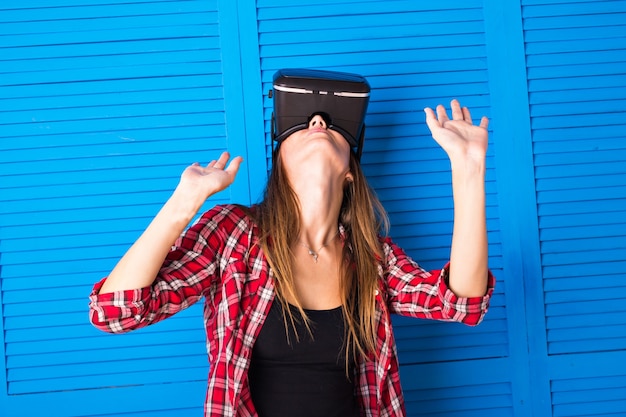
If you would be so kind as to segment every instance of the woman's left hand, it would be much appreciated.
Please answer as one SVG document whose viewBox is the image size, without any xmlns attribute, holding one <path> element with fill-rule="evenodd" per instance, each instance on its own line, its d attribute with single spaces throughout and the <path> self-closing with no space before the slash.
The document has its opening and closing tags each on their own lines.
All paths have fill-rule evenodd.
<svg viewBox="0 0 626 417">
<path fill-rule="evenodd" d="M 484 161 L 486 153 L 488 141 L 488 133 L 487 129 L 489 121 L 487 117 L 482 117 L 479 125 L 474 125 L 471 116 L 469 109 L 461 106 L 458 100 L 455 99 L 451 101 L 452 119 L 450 119 L 444 106 L 439 104 L 436 108 L 436 113 L 430 108 L 425 108 L 427 126 L 428 126 L 434 139 L 444 150 L 448 155 L 451 161 L 460 158 L 467 158 L 477 162 Z"/>
<path fill-rule="evenodd" d="M 458 100 L 452 100 L 451 105 L 453 119 L 449 119 L 445 109 L 442 105 L 437 106 L 436 113 L 430 108 L 426 108 L 426 121 L 434 139 L 445 151 L 450 159 L 452 171 L 452 184 L 454 204 L 454 224 L 450 257 L 449 282 L 450 288 L 457 296 L 472 297 L 484 295 L 487 287 L 488 267 L 488 252 L 485 207 L 485 161 L 488 139 L 488 119 L 484 116 L 478 126 L 473 124 L 469 110 L 465 107 L 462 108 Z"/>
</svg>

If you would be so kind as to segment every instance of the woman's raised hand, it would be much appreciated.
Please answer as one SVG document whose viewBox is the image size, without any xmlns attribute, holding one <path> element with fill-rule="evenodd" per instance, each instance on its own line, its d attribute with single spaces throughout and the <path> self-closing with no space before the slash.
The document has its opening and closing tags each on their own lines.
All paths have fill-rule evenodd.
<svg viewBox="0 0 626 417">
<path fill-rule="evenodd" d="M 212 161 L 204 167 L 197 163 L 186 168 L 182 174 L 180 181 L 173 194 L 140 237 L 131 247 L 117 264 L 101 288 L 100 293 L 142 288 L 152 285 L 168 253 L 176 240 L 184 230 L 208 197 L 225 188 L 233 182 L 242 161 L 242 157 L 236 157 L 227 165 L 230 155 L 225 151 L 217 161 Z"/>
<path fill-rule="evenodd" d="M 457 296 L 472 297 L 484 295 L 487 286 L 488 268 L 488 253 L 485 206 L 485 161 L 488 139 L 488 119 L 484 116 L 478 126 L 473 124 L 469 110 L 461 105 L 456 99 L 451 102 L 452 116 L 451 120 L 442 104 L 436 107 L 436 114 L 431 108 L 426 108 L 426 122 L 435 140 L 447 153 L 451 163 L 454 210 L 454 223 L 450 256 L 449 279 L 450 288 Z"/>
<path fill-rule="evenodd" d="M 473 124 L 470 112 L 467 107 L 462 107 L 457 99 L 451 101 L 452 119 L 450 119 L 444 106 L 440 105 L 436 106 L 436 113 L 430 108 L 425 108 L 427 126 L 428 126 L 434 139 L 444 150 L 452 161 L 458 158 L 469 158 L 475 161 L 484 161 L 486 153 L 488 140 L 488 133 L 487 129 L 489 121 L 486 117 L 482 117 L 479 125 Z"/>
<path fill-rule="evenodd" d="M 179 184 L 176 191 L 181 194 L 190 202 L 195 202 L 198 208 L 202 205 L 207 198 L 216 193 L 228 187 L 234 180 L 242 161 L 240 156 L 234 158 L 228 163 L 231 155 L 227 152 L 223 152 L 218 160 L 214 160 L 210 162 L 205 166 L 195 163 L 187 167 L 182 174 Z"/>
</svg>

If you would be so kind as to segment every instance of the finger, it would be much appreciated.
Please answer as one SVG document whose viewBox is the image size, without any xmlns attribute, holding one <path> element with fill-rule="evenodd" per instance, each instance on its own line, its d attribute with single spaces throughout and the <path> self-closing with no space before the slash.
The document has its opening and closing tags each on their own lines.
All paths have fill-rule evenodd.
<svg viewBox="0 0 626 417">
<path fill-rule="evenodd" d="M 429 109 L 428 107 L 423 110 L 426 114 L 426 123 L 429 128 L 431 132 L 435 129 L 440 128 L 441 126 L 435 115 L 434 111 L 430 108 Z"/>
<path fill-rule="evenodd" d="M 478 125 L 482 128 L 486 129 L 488 128 L 489 120 L 487 117 L 483 116 L 481 119 L 480 125 Z"/>
<path fill-rule="evenodd" d="M 241 156 L 237 156 L 229 163 L 225 170 L 227 172 L 234 178 L 238 171 L 241 163 L 242 163 L 243 159 Z"/>
<path fill-rule="evenodd" d="M 463 107 L 462 109 L 463 115 L 463 120 L 469 123 L 469 124 L 473 124 L 473 123 L 470 111 L 467 107 Z"/>
<path fill-rule="evenodd" d="M 432 108 L 427 107 L 423 109 L 426 115 L 426 118 L 427 122 L 430 120 L 435 122 L 436 123 L 438 122 L 435 114 Z"/>
<path fill-rule="evenodd" d="M 226 165 L 230 157 L 230 154 L 226 151 L 224 151 L 220 156 L 220 157 L 215 163 L 213 166 L 214 168 L 223 169 Z"/>
<path fill-rule="evenodd" d="M 207 165 L 206 167 L 208 168 L 212 168 L 215 165 L 216 161 L 217 160 L 211 160 Z"/>
<path fill-rule="evenodd" d="M 463 120 L 464 116 L 464 114 L 461 108 L 460 104 L 458 100 L 455 99 L 451 101 L 451 105 L 452 115 L 453 120 Z"/>
<path fill-rule="evenodd" d="M 436 108 L 438 120 L 440 125 L 442 125 L 447 121 L 449 120 L 445 107 L 442 105 L 438 105 Z"/>
</svg>

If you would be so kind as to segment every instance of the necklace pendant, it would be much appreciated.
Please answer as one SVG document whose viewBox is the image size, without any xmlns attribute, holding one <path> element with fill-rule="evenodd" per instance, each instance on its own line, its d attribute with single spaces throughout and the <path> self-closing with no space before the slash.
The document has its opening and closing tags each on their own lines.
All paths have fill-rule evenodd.
<svg viewBox="0 0 626 417">
<path fill-rule="evenodd" d="M 318 254 L 312 250 L 310 249 L 308 250 L 309 256 L 310 254 L 313 258 L 315 263 L 319 262 L 318 261 Z"/>
</svg>

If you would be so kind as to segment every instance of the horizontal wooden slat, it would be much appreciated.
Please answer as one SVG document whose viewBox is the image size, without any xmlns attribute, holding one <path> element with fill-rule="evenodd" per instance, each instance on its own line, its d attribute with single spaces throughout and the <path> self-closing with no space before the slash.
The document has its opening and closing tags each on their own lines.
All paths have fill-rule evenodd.
<svg viewBox="0 0 626 417">
<path fill-rule="evenodd" d="M 216 12 L 208 9 L 206 11 L 182 14 L 170 14 L 158 15 L 143 19 L 133 16 L 129 17 L 121 16 L 116 17 L 100 16 L 87 19 L 75 19 L 46 21 L 43 25 L 41 21 L 27 21 L 12 23 L 5 23 L 0 26 L 0 35 L 22 35 L 76 33 L 83 33 L 113 30 L 160 27 L 165 28 L 174 26 L 193 25 L 209 25 L 216 27 L 214 23 L 217 19 Z M 46 36 L 40 36 L 39 41 L 46 41 Z M 53 6 L 59 7 L 57 0 Z M 34 2 L 29 2 L 29 7 Z M 213 36 L 218 36 L 217 31 Z M 0 10 L 4 6 L 2 3 Z"/>
<path fill-rule="evenodd" d="M 218 30 L 216 25 L 195 24 L 191 23 L 179 27 L 170 25 L 157 27 L 124 28 L 110 27 L 102 31 L 93 30 L 55 33 L 46 33 L 46 37 L 39 34 L 6 34 L 0 40 L 0 48 L 30 47 L 34 48 L 47 45 L 74 45 L 78 36 L 82 44 L 89 43 L 94 44 L 104 42 L 129 42 L 160 39 L 180 39 L 184 41 L 185 38 L 196 37 L 217 36 Z M 209 41 L 207 46 L 212 47 Z M 210 16 L 199 16 L 205 18 Z"/>
<path fill-rule="evenodd" d="M 216 106 L 223 110 L 222 100 L 218 98 L 214 99 L 208 99 L 219 95 L 221 87 L 198 87 L 198 88 L 164 89 L 153 91 L 106 93 L 87 95 L 75 95 L 46 97 L 18 98 L 0 101 L 0 117 L 7 118 L 10 114 L 13 121 L 13 115 L 27 114 L 35 114 L 39 115 L 46 111 L 50 114 L 54 114 L 67 117 L 67 113 L 76 111 L 81 112 L 88 111 L 95 112 L 98 108 L 102 113 L 121 108 L 132 108 L 139 105 L 172 104 L 179 102 L 201 102 L 210 109 Z M 30 142 L 20 146 L 33 146 Z M 7 149 L 8 144 L 4 144 L 3 148 Z"/>
<path fill-rule="evenodd" d="M 2 81 L 2 86 L 8 86 L 30 84 L 35 84 L 77 82 L 88 81 L 88 82 L 140 78 L 167 77 L 173 77 L 183 75 L 187 76 L 192 75 L 206 75 L 215 74 L 219 68 L 219 64 L 212 65 L 202 62 L 190 62 L 182 64 L 169 64 L 142 66 L 123 67 L 111 67 L 88 71 L 83 69 L 79 70 L 63 70 L 40 72 L 42 71 L 23 73 L 11 73 L 3 74 Z"/>
<path fill-rule="evenodd" d="M 546 306 L 546 314 L 548 317 L 555 316 L 562 316 L 567 315 L 571 316 L 577 314 L 583 314 L 587 312 L 601 313 L 610 314 L 615 308 L 604 300 L 599 300 L 597 301 L 579 301 L 568 303 L 551 304 Z"/>
<path fill-rule="evenodd" d="M 424 48 L 429 47 L 442 47 L 446 45 L 453 44 L 461 46 L 469 46 L 480 45 L 484 43 L 484 39 L 482 34 L 464 34 L 462 35 L 449 35 L 437 37 L 421 39 L 412 37 L 396 39 L 390 44 L 388 40 L 383 39 L 379 40 L 371 40 L 365 44 L 359 40 L 338 42 L 313 43 L 302 45 L 269 45 L 261 47 L 260 52 L 262 56 L 287 57 L 306 55 L 318 55 L 322 54 L 327 55 L 347 53 L 357 50 L 364 52 L 386 51 L 393 50 L 405 50 L 409 48 L 414 48 L 418 40 L 420 40 L 419 44 Z"/>
<path fill-rule="evenodd" d="M 618 307 L 610 314 L 590 312 L 578 318 L 577 319 L 575 325 L 568 316 L 553 316 L 548 318 L 546 322 L 549 329 L 570 329 L 574 327 L 579 328 L 593 327 L 596 326 L 600 323 L 607 326 L 614 326 L 624 322 L 626 318 L 626 307 L 620 308 Z M 614 284 L 618 277 L 610 277 L 606 285 L 608 293 L 613 286 L 612 281 Z M 549 283 L 556 280 L 550 280 Z M 567 281 L 571 281 L 569 278 Z M 577 279 L 581 281 L 583 279 Z"/>
<path fill-rule="evenodd" d="M 572 79 L 567 77 L 561 78 L 555 78 L 548 80 L 533 80 L 529 81 L 529 88 L 532 92 L 543 91 L 557 91 L 563 89 L 590 89 L 593 87 L 598 87 L 602 88 L 614 86 L 617 87 L 623 87 L 626 83 L 623 76 L 619 75 L 604 75 L 606 76 L 581 77 L 578 79 Z M 626 48 L 626 41 L 618 49 Z"/>
<path fill-rule="evenodd" d="M 37 85 L 0 86 L 0 92 L 4 98 L 50 97 L 55 98 L 62 96 L 110 93 L 114 90 L 121 93 L 126 92 L 168 90 L 181 88 L 212 87 L 221 86 L 221 77 L 214 75 L 183 75 L 179 76 L 156 77 L 150 78 L 143 77 L 132 79 L 120 79 L 104 81 L 84 81 L 72 83 Z"/>
<path fill-rule="evenodd" d="M 483 29 L 482 21 L 468 22 L 460 25 L 456 22 L 446 22 L 434 23 L 426 21 L 418 25 L 414 24 L 416 19 L 423 20 L 416 12 L 412 24 L 391 24 L 390 19 L 383 15 L 378 23 L 381 27 L 389 24 L 384 31 L 377 32 L 377 39 L 404 37 L 426 36 L 428 37 L 455 34 L 463 34 L 482 33 Z M 263 32 L 259 39 L 260 45 L 283 45 L 302 41 L 306 42 L 312 39 L 317 39 L 321 42 L 331 41 L 335 42 L 357 39 L 368 39 L 371 35 L 371 30 L 366 27 L 349 28 L 342 26 L 338 28 L 314 28 L 304 31 L 300 30 L 291 32 L 291 37 L 287 38 L 282 32 Z M 412 16 L 403 16 L 407 20 Z"/>
<path fill-rule="evenodd" d="M 3 10 L 0 20 L 0 23 L 11 22 L 36 21 L 46 22 L 46 21 L 96 18 L 104 16 L 116 17 L 121 16 L 128 16 L 141 17 L 153 15 L 170 14 L 182 14 L 186 13 L 207 11 L 209 8 L 215 10 L 214 2 L 207 3 L 203 2 L 191 2 L 187 1 L 175 2 L 167 2 L 159 1 L 149 4 L 149 8 L 145 3 L 131 3 L 104 5 L 92 5 L 84 3 L 68 7 L 53 7 L 29 9 L 25 8 Z"/>
<path fill-rule="evenodd" d="M 139 330 L 127 335 L 110 335 L 102 333 L 90 326 L 86 328 L 81 337 L 45 339 L 36 339 L 35 335 L 31 336 L 30 340 L 8 342 L 6 348 L 7 356 L 18 355 L 33 355 L 53 353 L 70 352 L 93 349 L 95 345 L 100 349 L 109 349 L 168 345 L 180 343 L 200 343 L 206 339 L 202 327 L 202 319 L 197 317 L 194 327 L 186 326 L 191 328 L 181 330 L 170 328 L 177 323 L 174 318 L 160 322 L 148 328 Z"/>
<path fill-rule="evenodd" d="M 155 155 L 167 156 L 167 162 L 180 166 L 186 166 L 202 157 L 207 160 L 215 155 L 215 148 L 207 150 L 203 147 L 203 141 L 199 140 L 196 148 L 188 150 L 178 149 L 167 152 L 162 152 L 150 155 L 145 153 L 113 155 L 108 156 L 100 155 L 87 155 L 91 157 L 74 158 L 69 165 L 67 161 L 57 159 L 27 160 L 20 162 L 6 162 L 0 165 L 0 175 L 30 174 L 38 171 L 42 174 L 51 173 L 66 173 L 71 176 L 80 171 L 92 169 L 96 170 L 138 167 L 154 167 L 159 164 L 155 160 Z M 210 139 L 204 143 L 209 148 Z M 85 152 L 89 152 L 88 147 L 85 147 Z M 223 133 L 223 127 L 216 127 L 220 129 Z M 223 139 L 218 141 L 224 143 Z"/>
<path fill-rule="evenodd" d="M 622 284 L 610 287 L 610 290 L 604 291 L 599 291 L 592 296 L 588 295 L 585 297 L 585 293 L 577 289 L 571 290 L 560 289 L 557 291 L 546 292 L 546 303 L 566 303 L 578 301 L 605 300 L 612 300 L 619 299 L 626 294 L 626 284 Z M 565 281 L 568 279 L 562 279 L 561 281 Z"/>
<path fill-rule="evenodd" d="M 532 55 L 527 58 L 527 62 L 530 74 L 536 69 L 560 67 L 566 65 L 575 65 L 588 64 L 592 62 L 597 64 L 612 63 L 619 65 L 625 61 L 619 50 L 598 51 L 588 51 L 553 54 Z M 544 97 L 542 101 L 560 100 L 572 96 L 580 96 L 592 98 L 599 92 L 603 92 L 601 88 L 588 89 L 585 85 L 581 85 L 578 89 L 572 89 L 572 91 L 564 91 L 557 95 L 534 92 L 530 94 L 530 98 L 531 104 L 537 102 L 536 97 Z M 616 98 L 614 94 L 611 94 L 610 99 Z M 586 96 L 581 93 L 586 93 Z"/>
<path fill-rule="evenodd" d="M 218 41 L 210 36 L 175 39 L 154 39 L 131 41 L 116 42 L 76 43 L 65 45 L 45 45 L 28 48 L 2 48 L 3 60 L 20 60 L 40 59 L 50 57 L 60 58 L 77 57 L 93 57 L 107 55 L 123 54 L 127 55 L 169 51 L 184 51 L 210 48 L 215 49 L 220 47 Z"/>
<path fill-rule="evenodd" d="M 620 74 L 620 67 L 626 65 L 626 59 L 622 57 L 618 61 L 617 57 L 614 62 L 600 63 L 584 64 L 570 65 L 567 71 L 565 71 L 561 68 L 549 66 L 530 68 L 528 72 L 529 77 L 535 80 L 550 79 L 567 76 L 568 77 L 583 77 L 611 75 L 616 74 Z M 616 51 L 615 55 L 621 55 L 621 53 Z"/>
<path fill-rule="evenodd" d="M 96 119 L 92 120 L 88 123 L 83 123 L 71 121 L 37 122 L 27 124 L 7 125 L 3 128 L 0 138 L 10 138 L 34 135 L 44 135 L 67 134 L 79 132 L 89 133 L 96 132 L 109 132 L 117 130 L 154 128 L 165 127 L 165 128 L 183 125 L 217 125 L 224 124 L 224 115 L 220 113 L 206 113 L 202 118 L 195 114 L 174 114 L 154 115 L 120 118 L 108 120 L 106 119 Z"/>
<path fill-rule="evenodd" d="M 608 14 L 620 12 L 626 12 L 626 6 L 623 1 L 596 1 L 591 3 L 587 2 L 569 2 L 561 4 L 543 4 L 539 6 L 525 5 L 523 8 L 523 19 L 541 17 L 564 16 L 570 17 L 578 15 L 599 14 Z"/>
<path fill-rule="evenodd" d="M 602 199 L 598 199 L 594 200 L 594 207 L 590 208 L 588 200 L 569 202 L 562 202 L 544 203 L 539 208 L 541 216 L 552 216 L 593 213 L 610 213 L 622 210 L 624 202 L 622 199 L 612 199 L 609 194 Z"/>
<path fill-rule="evenodd" d="M 575 140 L 568 140 L 566 146 L 568 152 L 591 152 L 611 150 L 621 150 L 626 148 L 626 145 L 617 138 L 595 138 L 597 139 Z M 534 150 L 537 155 L 542 154 L 546 154 L 563 153 L 564 144 L 562 140 L 557 141 L 543 142 L 537 142 L 534 147 Z M 606 106 L 613 104 L 618 107 L 620 103 L 614 103 L 608 102 Z M 588 159 L 592 162 L 592 157 Z M 626 106 L 624 106 L 625 112 L 626 110 Z"/>
<path fill-rule="evenodd" d="M 531 30 L 526 32 L 525 37 L 526 42 L 548 42 L 579 39 L 587 40 L 590 39 L 600 39 L 623 35 L 623 27 L 620 25 L 615 25 L 613 26 L 602 24 L 602 30 L 598 30 L 595 26 L 571 28 L 565 28 L 538 30 Z"/>
<path fill-rule="evenodd" d="M 542 241 L 558 240 L 579 239 L 598 237 L 623 236 L 626 235 L 626 224 L 622 223 L 607 225 L 590 226 L 582 225 L 574 227 L 542 230 L 541 235 Z"/>
<path fill-rule="evenodd" d="M 328 26 L 335 27 L 333 17 L 338 15 L 342 18 L 350 16 L 351 25 L 355 25 L 355 20 L 366 20 L 373 14 L 377 16 L 387 14 L 408 14 L 412 12 L 419 12 L 425 20 L 431 15 L 456 14 L 466 13 L 465 19 L 470 21 L 473 16 L 479 16 L 480 4 L 477 0 L 466 1 L 452 0 L 442 6 L 438 4 L 415 4 L 394 0 L 382 2 L 365 2 L 357 8 L 350 4 L 336 2 L 326 7 L 319 7 L 317 3 L 313 2 L 296 5 L 286 5 L 276 8 L 259 7 L 258 16 L 259 22 L 272 22 L 276 20 L 285 20 L 294 25 L 304 16 L 311 20 L 322 18 L 329 18 Z M 260 32 L 272 31 L 266 27 L 261 27 Z M 469 14 L 472 10 L 475 14 Z"/>
<path fill-rule="evenodd" d="M 145 346 L 111 349 L 103 349 L 91 350 L 86 352 L 80 351 L 76 351 L 69 355 L 65 352 L 23 355 L 12 355 L 8 360 L 7 367 L 14 369 L 49 366 L 55 366 L 71 364 L 80 365 L 86 368 L 85 364 L 98 361 L 106 362 L 115 361 L 126 361 L 164 358 L 170 356 L 176 356 L 197 355 L 204 356 L 206 364 L 206 346 L 204 342 L 188 342 L 184 343 L 173 343 L 165 345 L 152 347 Z M 196 365 L 198 361 L 194 359 Z"/>
<path fill-rule="evenodd" d="M 370 52 L 357 52 L 353 51 L 341 54 L 325 55 L 323 62 L 324 66 L 329 66 L 346 69 L 348 67 L 352 67 L 353 72 L 358 70 L 358 65 L 365 63 L 370 63 L 375 56 L 377 62 L 406 62 L 407 56 L 415 56 L 417 62 L 423 61 L 426 53 L 432 60 L 441 59 L 449 59 L 451 52 L 448 48 L 419 49 L 414 46 L 412 48 L 404 50 L 392 50 L 386 53 L 386 49 Z M 291 59 L 291 65 L 286 57 L 263 57 L 269 79 L 271 81 L 271 74 L 282 68 L 293 66 L 293 59 Z M 455 48 L 453 55 L 459 59 L 470 59 L 475 57 L 483 52 L 482 47 L 478 46 L 467 46 Z M 320 60 L 318 56 L 298 56 L 298 65 L 304 67 L 315 68 L 320 66 Z M 447 89 L 445 85 L 438 86 L 437 91 L 446 91 Z M 426 97 L 441 97 L 442 93 L 436 95 L 431 91 L 431 95 Z M 484 89 L 488 90 L 485 84 Z M 397 92 L 402 94 L 402 90 Z"/>
<path fill-rule="evenodd" d="M 57 378 L 49 380 L 45 379 L 41 379 L 21 382 L 11 382 L 8 386 L 8 395 L 15 395 L 31 393 L 49 392 L 71 390 L 105 388 L 113 387 L 122 388 L 126 386 L 159 384 L 163 382 L 174 383 L 194 381 L 206 381 L 207 367 L 199 365 L 198 367 L 182 369 L 134 372 L 122 374 L 110 375 L 101 375 L 96 378 L 92 375 L 79 377 Z"/>
<path fill-rule="evenodd" d="M 223 111 L 223 100 L 202 100 L 180 101 L 166 101 L 159 103 L 143 103 L 139 105 L 123 104 L 113 106 L 79 107 L 54 110 L 36 110 L 10 111 L 0 113 L 0 125 L 4 129 L 10 129 L 11 125 L 19 124 L 48 123 L 63 121 L 72 121 L 78 123 L 83 120 L 87 120 L 91 124 L 94 120 L 105 119 L 112 122 L 117 118 L 175 114 L 200 114 Z"/>
<path fill-rule="evenodd" d="M 142 372 L 167 372 L 186 369 L 190 370 L 201 367 L 208 369 L 208 365 L 206 361 L 206 354 L 193 354 L 185 355 L 169 354 L 157 359 L 135 359 L 131 361 L 121 360 L 104 361 L 94 355 L 91 361 L 81 364 L 65 364 L 49 365 L 44 368 L 35 366 L 24 368 L 17 368 L 10 370 L 7 376 L 10 385 L 16 383 L 24 383 L 39 379 L 43 370 L 50 379 L 65 379 L 87 377 L 95 374 L 106 378 L 110 376 L 122 376 L 127 373 Z"/>
<path fill-rule="evenodd" d="M 626 261 L 618 260 L 620 261 L 609 262 L 605 262 L 594 264 L 584 264 L 555 266 L 544 268 L 543 273 L 543 278 L 556 278 L 579 277 L 600 277 L 606 274 L 612 275 L 621 273 L 626 265 Z"/>
</svg>

